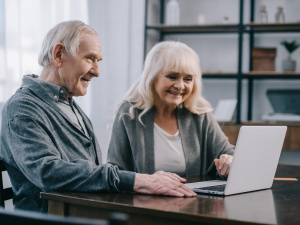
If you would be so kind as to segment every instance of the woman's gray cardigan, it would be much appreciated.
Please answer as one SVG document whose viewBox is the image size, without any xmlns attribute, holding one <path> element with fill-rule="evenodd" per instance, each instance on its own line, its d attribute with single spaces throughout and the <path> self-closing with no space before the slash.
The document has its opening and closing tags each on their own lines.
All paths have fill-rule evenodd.
<svg viewBox="0 0 300 225">
<path fill-rule="evenodd" d="M 107 158 L 107 162 L 116 165 L 123 170 L 134 171 L 140 173 L 144 173 L 151 174 L 155 172 L 154 151 L 154 112 L 153 108 L 145 113 L 142 117 L 143 127 L 138 118 L 142 110 L 134 109 L 135 116 L 133 120 L 129 115 L 129 109 L 131 105 L 128 101 L 121 105 L 117 114 L 113 125 L 112 134 L 109 146 Z M 233 155 L 234 151 L 234 146 L 229 143 L 227 138 L 222 131 L 214 116 L 210 113 L 199 115 L 192 113 L 184 107 L 177 107 L 177 115 L 179 128 L 186 164 L 186 176 L 193 176 L 210 174 L 215 172 L 214 158 L 218 158 L 222 154 L 228 154 Z"/>
</svg>

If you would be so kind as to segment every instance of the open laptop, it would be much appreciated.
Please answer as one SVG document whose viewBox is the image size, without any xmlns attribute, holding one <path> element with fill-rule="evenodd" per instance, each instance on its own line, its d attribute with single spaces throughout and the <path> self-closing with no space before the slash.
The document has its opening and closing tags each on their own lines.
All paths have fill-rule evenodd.
<svg viewBox="0 0 300 225">
<path fill-rule="evenodd" d="M 226 218 L 238 221 L 247 221 L 252 224 L 256 223 L 259 224 L 277 224 L 276 212 L 272 190 L 268 189 L 266 190 L 262 190 L 254 192 L 250 192 L 237 195 L 233 195 L 225 197 L 223 197 L 224 201 L 224 206 Z"/>
<path fill-rule="evenodd" d="M 271 90 L 267 90 L 267 96 L 270 103 L 274 111 L 273 113 L 266 114 L 262 116 L 263 121 L 264 120 L 273 121 L 300 121 L 300 89 L 269 89 Z"/>
<path fill-rule="evenodd" d="M 281 152 L 287 128 L 286 126 L 242 126 L 240 129 L 235 151 L 229 174 L 227 181 L 216 180 L 192 183 L 185 184 L 190 188 L 197 193 L 204 193 L 220 195 L 229 195 L 258 190 L 271 188 Z"/>
</svg>

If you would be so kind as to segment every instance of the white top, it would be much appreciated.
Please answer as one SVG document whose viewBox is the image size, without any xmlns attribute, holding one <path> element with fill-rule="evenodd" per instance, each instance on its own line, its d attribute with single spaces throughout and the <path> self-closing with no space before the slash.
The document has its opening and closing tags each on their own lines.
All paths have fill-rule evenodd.
<svg viewBox="0 0 300 225">
<path fill-rule="evenodd" d="M 176 173 L 181 176 L 185 176 L 186 168 L 185 158 L 182 146 L 180 134 L 178 129 L 175 135 L 171 135 L 166 132 L 155 123 L 154 124 L 154 145 L 155 167 L 155 171 L 162 170 L 168 172 L 172 172 Z"/>
</svg>

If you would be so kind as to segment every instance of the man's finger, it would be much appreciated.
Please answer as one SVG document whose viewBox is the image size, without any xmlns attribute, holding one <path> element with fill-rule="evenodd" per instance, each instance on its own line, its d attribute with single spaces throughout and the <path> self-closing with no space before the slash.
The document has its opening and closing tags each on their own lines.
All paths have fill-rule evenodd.
<svg viewBox="0 0 300 225">
<path fill-rule="evenodd" d="M 182 183 L 185 183 L 186 181 L 187 180 L 174 173 L 165 172 L 164 175 L 167 176 L 173 180 L 176 180 Z"/>
<path fill-rule="evenodd" d="M 176 192 L 183 194 L 184 196 L 191 197 L 196 196 L 197 194 L 189 188 L 188 187 L 181 183 L 178 186 L 178 183 L 176 184 L 172 187 L 170 187 L 170 193 L 178 193 Z"/>
</svg>

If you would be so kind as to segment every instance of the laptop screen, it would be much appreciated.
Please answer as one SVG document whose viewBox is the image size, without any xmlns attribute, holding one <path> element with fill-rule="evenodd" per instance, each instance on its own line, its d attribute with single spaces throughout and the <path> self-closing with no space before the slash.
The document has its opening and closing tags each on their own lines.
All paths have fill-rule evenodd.
<svg viewBox="0 0 300 225">
<path fill-rule="evenodd" d="M 300 114 L 300 89 L 295 90 L 295 89 L 286 90 L 282 89 L 269 89 L 271 90 L 267 90 L 267 96 L 273 108 L 275 113 L 281 113 L 296 114 Z"/>
</svg>

